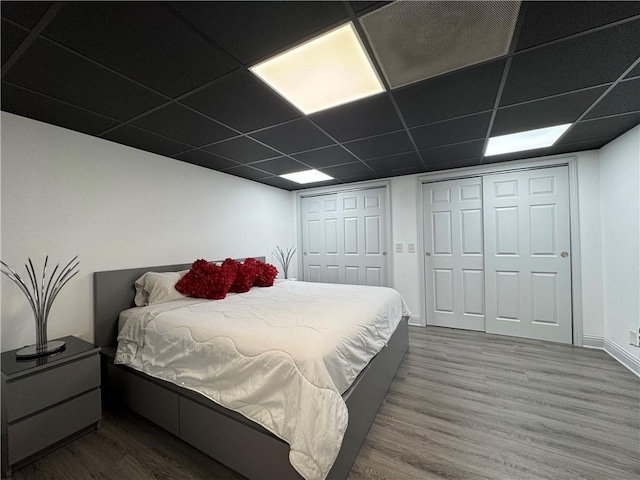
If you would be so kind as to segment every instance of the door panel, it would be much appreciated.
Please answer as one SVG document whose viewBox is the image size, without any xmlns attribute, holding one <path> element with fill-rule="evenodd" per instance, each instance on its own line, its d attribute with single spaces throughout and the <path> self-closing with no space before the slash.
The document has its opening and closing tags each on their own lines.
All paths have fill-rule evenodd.
<svg viewBox="0 0 640 480">
<path fill-rule="evenodd" d="M 544 169 L 491 175 L 483 177 L 485 230 L 485 259 L 486 317 L 487 332 L 568 343 L 572 342 L 571 285 L 569 197 L 567 167 L 556 167 Z M 567 251 L 566 259 L 561 255 Z"/>
<path fill-rule="evenodd" d="M 481 270 L 463 269 L 462 275 L 464 298 L 463 310 L 465 314 L 478 315 L 484 315 L 484 272 Z"/>
<path fill-rule="evenodd" d="M 482 232 L 482 209 L 469 209 L 467 210 L 461 210 L 461 225 L 462 245 L 461 250 L 463 255 L 482 255 L 482 247 L 483 243 Z"/>
<path fill-rule="evenodd" d="M 484 331 L 484 281 L 483 258 L 482 183 L 480 178 L 465 179 L 427 184 L 423 185 L 424 213 L 424 243 L 429 256 L 425 256 L 425 268 L 427 291 L 427 324 L 449 327 Z"/>
<path fill-rule="evenodd" d="M 388 284 L 386 250 L 386 187 L 366 190 L 337 193 L 315 197 L 305 197 L 301 199 L 301 207 L 303 242 L 303 278 L 307 281 L 385 286 Z"/>
</svg>

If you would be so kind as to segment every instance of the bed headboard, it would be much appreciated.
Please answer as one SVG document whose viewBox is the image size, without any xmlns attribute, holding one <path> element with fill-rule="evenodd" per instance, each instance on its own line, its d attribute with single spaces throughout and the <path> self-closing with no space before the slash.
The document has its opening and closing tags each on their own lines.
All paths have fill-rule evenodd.
<svg viewBox="0 0 640 480">
<path fill-rule="evenodd" d="M 190 269 L 192 263 L 161 266 L 143 267 L 120 270 L 94 272 L 94 342 L 97 346 L 106 347 L 116 345 L 118 320 L 120 312 L 134 306 L 135 289 L 134 284 L 137 279 L 146 272 L 170 272 Z M 258 256 L 253 258 L 265 261 L 265 257 Z M 244 258 L 236 260 L 243 261 Z"/>
</svg>

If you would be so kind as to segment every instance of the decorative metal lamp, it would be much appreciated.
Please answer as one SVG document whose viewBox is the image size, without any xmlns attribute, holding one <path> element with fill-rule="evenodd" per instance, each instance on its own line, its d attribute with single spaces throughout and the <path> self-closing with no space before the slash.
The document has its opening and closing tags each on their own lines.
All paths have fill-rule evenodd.
<svg viewBox="0 0 640 480">
<path fill-rule="evenodd" d="M 30 282 L 31 289 L 14 270 L 1 260 L 1 272 L 16 284 L 27 297 L 34 314 L 36 330 L 36 344 L 25 347 L 17 351 L 16 356 L 22 359 L 28 359 L 46 356 L 62 351 L 65 347 L 65 341 L 47 341 L 47 324 L 48 316 L 54 300 L 60 291 L 80 270 L 76 270 L 80 262 L 76 262 L 78 256 L 75 257 L 55 276 L 60 264 L 57 264 L 48 280 L 46 274 L 48 259 L 48 255 L 45 259 L 41 282 L 39 286 L 36 273 L 30 258 L 25 266 Z"/>
</svg>

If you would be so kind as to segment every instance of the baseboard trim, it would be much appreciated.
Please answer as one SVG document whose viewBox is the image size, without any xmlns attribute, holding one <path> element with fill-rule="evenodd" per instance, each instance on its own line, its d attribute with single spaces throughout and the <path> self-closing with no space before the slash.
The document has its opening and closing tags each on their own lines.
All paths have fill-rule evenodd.
<svg viewBox="0 0 640 480">
<path fill-rule="evenodd" d="M 588 335 L 583 335 L 582 339 L 583 345 L 581 346 L 588 348 L 604 349 L 604 339 L 603 337 Z"/>
<path fill-rule="evenodd" d="M 614 342 L 606 338 L 604 340 L 604 351 L 607 353 L 637 376 L 640 377 L 640 359 L 632 355 L 626 350 Z"/>
<path fill-rule="evenodd" d="M 416 315 L 415 315 L 411 315 L 408 321 L 409 325 L 416 326 L 425 326 L 422 324 L 421 317 Z"/>
</svg>

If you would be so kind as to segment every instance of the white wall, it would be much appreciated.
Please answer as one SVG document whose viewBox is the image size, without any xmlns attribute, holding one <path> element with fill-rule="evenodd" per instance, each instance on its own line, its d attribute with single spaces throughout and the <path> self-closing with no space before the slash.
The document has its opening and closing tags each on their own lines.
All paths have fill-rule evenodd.
<svg viewBox="0 0 640 480">
<path fill-rule="evenodd" d="M 65 264 L 77 253 L 80 258 L 80 273 L 62 290 L 53 307 L 49 319 L 49 339 L 78 333 L 87 340 L 93 340 L 93 271 L 190 262 L 197 258 L 218 259 L 226 257 L 265 256 L 269 259 L 274 246 L 295 244 L 291 220 L 293 212 L 289 192 L 256 183 L 3 112 L 2 116 L 1 211 L 1 259 L 21 273 L 27 257 L 31 257 L 39 271 L 47 253 L 51 260 Z M 35 342 L 33 316 L 23 295 L 6 277 L 2 276 L 1 347 L 4 351 Z"/>
<path fill-rule="evenodd" d="M 582 152 L 577 155 L 580 239 L 581 258 L 582 258 L 581 268 L 583 332 L 583 342 L 585 346 L 592 346 L 602 348 L 604 335 L 603 310 L 603 293 L 600 198 L 599 183 L 599 162 L 598 151 Z"/>
<path fill-rule="evenodd" d="M 421 320 L 421 304 L 419 274 L 419 263 L 422 259 L 422 255 L 419 249 L 417 226 L 417 180 L 415 176 L 403 176 L 390 179 L 392 229 L 392 244 L 389 249 L 393 258 L 393 287 L 401 293 L 412 313 L 411 324 L 419 324 Z M 403 243 L 403 253 L 395 253 L 395 243 Z M 416 247 L 416 253 L 408 253 L 408 243 L 413 243 Z"/>
<path fill-rule="evenodd" d="M 622 361 L 626 357 L 635 363 L 636 373 L 640 374 L 640 349 L 629 344 L 630 330 L 638 331 L 640 324 L 640 146 L 640 127 L 636 127 L 600 150 L 599 166 L 602 227 L 601 231 L 604 296 L 604 327 L 605 349 Z"/>
</svg>

